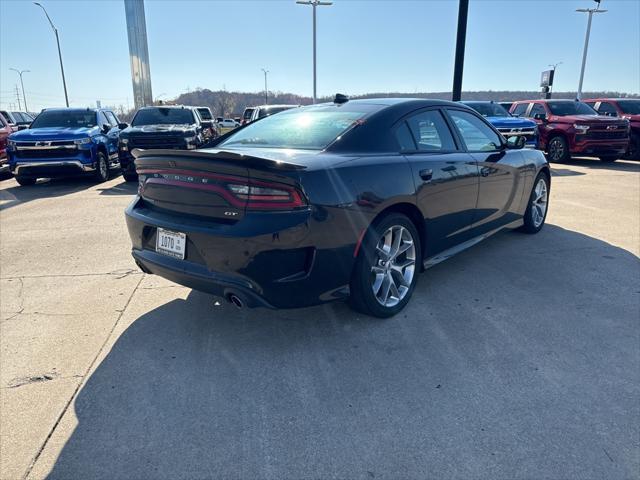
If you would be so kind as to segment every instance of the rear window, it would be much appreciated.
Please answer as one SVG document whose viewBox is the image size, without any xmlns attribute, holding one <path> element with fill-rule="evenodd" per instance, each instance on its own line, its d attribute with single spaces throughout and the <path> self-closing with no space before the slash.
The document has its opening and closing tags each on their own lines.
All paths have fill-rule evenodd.
<svg viewBox="0 0 640 480">
<path fill-rule="evenodd" d="M 564 102 L 547 102 L 547 106 L 548 106 L 553 115 L 559 116 L 578 115 L 597 115 L 597 112 L 593 108 L 582 102 L 574 101 L 568 101 Z"/>
<path fill-rule="evenodd" d="M 149 109 L 143 109 L 138 111 L 132 121 L 133 126 L 155 125 L 168 124 L 194 124 L 194 119 L 192 111 L 188 109 L 178 108 L 151 108 Z"/>
<path fill-rule="evenodd" d="M 200 116 L 203 120 L 212 120 L 213 118 L 209 110 L 210 109 L 203 108 L 202 109 L 198 109 Z"/>
<path fill-rule="evenodd" d="M 31 124 L 31 128 L 47 128 L 51 127 L 72 128 L 91 128 L 97 126 L 96 112 L 92 111 L 43 111 Z"/>
<path fill-rule="evenodd" d="M 340 107 L 332 105 L 320 105 L 309 107 L 289 109 L 277 115 L 267 117 L 260 121 L 252 123 L 223 142 L 218 146 L 236 146 L 245 145 L 272 148 L 286 148 L 320 150 L 325 148 L 358 121 L 362 119 L 376 107 L 372 105 L 347 105 Z"/>
</svg>

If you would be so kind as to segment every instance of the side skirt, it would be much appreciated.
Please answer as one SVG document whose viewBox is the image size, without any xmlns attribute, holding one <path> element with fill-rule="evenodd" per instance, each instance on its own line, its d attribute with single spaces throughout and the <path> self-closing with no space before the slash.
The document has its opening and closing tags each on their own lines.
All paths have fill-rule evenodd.
<svg viewBox="0 0 640 480">
<path fill-rule="evenodd" d="M 423 265 L 424 269 L 428 269 L 475 245 L 504 229 L 510 229 L 517 228 L 523 225 L 524 221 L 521 219 L 515 221 L 464 242 L 424 260 Z"/>
</svg>

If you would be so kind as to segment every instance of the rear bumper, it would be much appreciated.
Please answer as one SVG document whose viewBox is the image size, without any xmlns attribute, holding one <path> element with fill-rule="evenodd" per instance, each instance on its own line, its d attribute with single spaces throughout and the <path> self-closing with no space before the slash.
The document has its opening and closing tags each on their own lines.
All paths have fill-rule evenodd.
<svg viewBox="0 0 640 480">
<path fill-rule="evenodd" d="M 315 221 L 311 211 L 286 212 L 256 212 L 246 215 L 240 222 L 226 224 L 158 211 L 148 206 L 138 196 L 125 211 L 127 225 L 132 243 L 132 255 L 143 271 L 156 274 L 181 285 L 223 297 L 233 294 L 241 298 L 245 305 L 275 308 L 294 308 L 314 305 L 348 296 L 348 286 L 354 260 L 353 255 L 357 235 L 331 234 L 331 226 Z M 187 237 L 185 260 L 177 259 L 155 252 L 157 227 L 184 233 Z"/>
</svg>

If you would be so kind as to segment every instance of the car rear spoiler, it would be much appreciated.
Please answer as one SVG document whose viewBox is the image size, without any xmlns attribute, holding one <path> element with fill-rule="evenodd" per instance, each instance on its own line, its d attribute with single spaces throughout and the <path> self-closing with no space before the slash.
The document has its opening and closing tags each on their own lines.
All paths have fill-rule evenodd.
<svg viewBox="0 0 640 480">
<path fill-rule="evenodd" d="M 134 148 L 131 153 L 135 157 L 137 166 L 140 162 L 136 161 L 153 158 L 166 157 L 168 161 L 173 157 L 184 157 L 196 159 L 211 160 L 218 160 L 240 162 L 249 167 L 264 167 L 276 169 L 291 170 L 302 170 L 308 168 L 304 165 L 280 160 L 241 154 L 233 151 L 221 150 L 216 149 L 212 151 L 202 150 L 185 150 L 163 149 L 136 149 Z"/>
</svg>

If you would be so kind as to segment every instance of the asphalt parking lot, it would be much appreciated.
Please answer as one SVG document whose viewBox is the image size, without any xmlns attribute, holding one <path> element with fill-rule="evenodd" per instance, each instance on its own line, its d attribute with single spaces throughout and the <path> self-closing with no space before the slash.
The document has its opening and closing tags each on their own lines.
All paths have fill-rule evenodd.
<svg viewBox="0 0 640 480">
<path fill-rule="evenodd" d="M 21 188 L 12 180 L 0 181 L 0 311 L 0 478 L 71 479 L 241 478 L 245 479 L 372 478 L 640 478 L 640 163 L 620 161 L 610 165 L 586 158 L 554 167 L 550 211 L 545 228 L 537 237 L 506 231 L 423 274 L 409 307 L 397 317 L 382 321 L 356 315 L 343 302 L 292 311 L 239 310 L 225 303 L 217 306 L 211 297 L 138 272 L 131 258 L 123 211 L 137 188 L 118 177 L 98 186 L 85 179 L 50 182 Z"/>
</svg>

